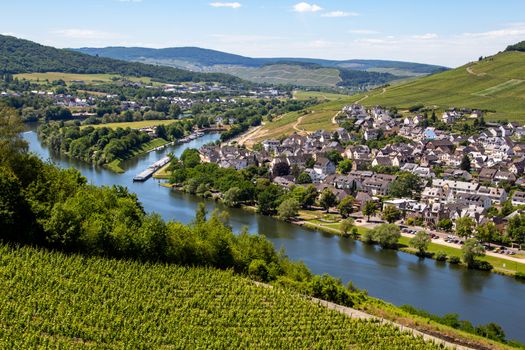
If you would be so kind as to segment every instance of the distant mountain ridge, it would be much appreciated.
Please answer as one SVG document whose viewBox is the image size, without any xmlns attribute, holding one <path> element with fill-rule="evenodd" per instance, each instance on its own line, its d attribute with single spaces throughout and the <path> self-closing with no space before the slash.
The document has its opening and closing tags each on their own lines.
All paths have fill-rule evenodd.
<svg viewBox="0 0 525 350">
<path fill-rule="evenodd" d="M 138 47 L 122 47 L 88 48 L 73 49 L 90 55 L 180 68 L 198 72 L 217 72 L 230 74 L 245 80 L 261 83 L 279 84 L 309 87 L 327 87 L 331 88 L 342 87 L 353 89 L 365 89 L 405 78 L 427 75 L 447 70 L 447 67 L 407 62 L 380 60 L 370 60 L 356 59 L 343 61 L 311 58 L 289 58 L 285 57 L 267 58 L 254 58 L 213 50 L 194 47 L 180 47 L 157 49 Z"/>
<path fill-rule="evenodd" d="M 264 58 L 253 58 L 214 50 L 195 47 L 178 47 L 158 49 L 138 47 L 119 47 L 91 48 L 86 47 L 73 50 L 84 53 L 117 59 L 130 60 L 142 60 L 146 59 L 163 60 L 176 60 L 192 62 L 203 66 L 224 65 L 239 65 L 249 67 L 260 67 L 265 65 L 286 62 L 311 63 L 326 67 L 330 67 L 349 68 L 359 70 L 365 70 L 373 68 L 393 68 L 411 70 L 418 73 L 427 74 L 431 74 L 448 69 L 442 66 L 398 61 L 353 59 L 347 60 L 334 60 L 310 58 L 294 58 L 286 57 Z"/>
<path fill-rule="evenodd" d="M 22 73 L 47 72 L 58 72 L 88 74 L 118 74 L 130 76 L 139 76 L 148 77 L 166 82 L 203 81 L 213 81 L 225 83 L 237 83 L 242 82 L 239 78 L 219 73 L 210 74 L 190 71 L 171 67 L 165 67 L 103 57 L 97 57 L 79 52 L 46 46 L 30 41 L 0 34 L 0 72 L 13 74 Z"/>
</svg>

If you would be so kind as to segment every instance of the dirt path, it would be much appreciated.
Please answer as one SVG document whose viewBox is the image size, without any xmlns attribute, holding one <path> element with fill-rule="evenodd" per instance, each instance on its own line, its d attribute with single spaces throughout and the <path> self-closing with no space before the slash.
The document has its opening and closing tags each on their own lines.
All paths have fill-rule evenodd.
<svg viewBox="0 0 525 350">
<path fill-rule="evenodd" d="M 244 145 L 247 141 L 257 135 L 260 130 L 264 125 L 263 126 L 262 124 L 258 126 L 241 135 L 237 138 L 236 138 L 231 142 L 235 141 L 240 145 Z"/>
<path fill-rule="evenodd" d="M 365 96 L 358 100 L 353 103 L 357 103 L 356 104 L 361 102 L 368 98 L 369 96 L 370 95 L 365 95 Z"/>
<path fill-rule="evenodd" d="M 479 77 L 484 76 L 487 74 L 485 73 L 477 73 L 473 71 L 472 66 L 470 66 L 466 68 L 467 72 L 472 75 Z"/>
<path fill-rule="evenodd" d="M 302 121 L 304 117 L 305 116 L 302 116 L 297 119 L 296 123 L 294 123 L 293 128 L 296 131 L 300 133 L 300 134 L 305 133 L 305 130 L 301 129 L 299 129 L 299 125 Z"/>
<path fill-rule="evenodd" d="M 338 124 L 336 120 L 337 118 L 341 113 L 341 111 L 339 111 L 333 116 L 332 120 L 332 124 L 336 125 L 337 124 Z"/>
</svg>

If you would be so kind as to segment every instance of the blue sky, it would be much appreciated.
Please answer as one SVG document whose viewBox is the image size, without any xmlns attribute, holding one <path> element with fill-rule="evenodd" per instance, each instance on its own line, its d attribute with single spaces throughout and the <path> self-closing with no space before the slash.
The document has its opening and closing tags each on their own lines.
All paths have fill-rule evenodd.
<svg viewBox="0 0 525 350">
<path fill-rule="evenodd" d="M 4 2 L 1 7 L 3 14 L 0 24 L 0 32 L 58 47 L 107 46 L 144 46 L 149 47 L 200 46 L 255 57 L 308 57 L 338 59 L 364 58 L 371 59 L 390 59 L 440 64 L 454 67 L 504 49 L 509 44 L 525 39 L 525 0 L 332 0 L 300 1 L 278 0 L 190 1 L 168 0 L 18 0 Z"/>
</svg>

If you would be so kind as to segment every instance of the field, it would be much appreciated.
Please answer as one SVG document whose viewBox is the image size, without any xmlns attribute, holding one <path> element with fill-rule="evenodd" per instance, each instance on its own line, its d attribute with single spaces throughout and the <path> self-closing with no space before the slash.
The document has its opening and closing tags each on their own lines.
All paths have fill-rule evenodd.
<svg viewBox="0 0 525 350">
<path fill-rule="evenodd" d="M 253 81 L 258 83 L 281 84 L 286 84 L 306 86 L 316 86 L 335 87 L 341 80 L 339 70 L 334 68 L 328 68 L 308 69 L 297 65 L 276 64 L 265 66 L 259 68 L 255 68 L 236 66 L 215 67 L 218 71 L 234 75 L 246 80 Z"/>
<path fill-rule="evenodd" d="M 400 331 L 392 326 L 354 319 L 314 303 L 298 295 L 279 288 L 267 288 L 235 275 L 231 272 L 204 268 L 190 268 L 70 255 L 31 248 L 11 248 L 1 244 L 0 254 L 0 347 L 12 349 L 47 348 L 94 348 L 117 349 L 125 348 L 206 349 L 240 348 L 269 349 L 438 349 L 439 347 Z"/>
<path fill-rule="evenodd" d="M 105 127 L 113 129 L 122 128 L 126 129 L 124 128 L 138 129 L 160 125 L 168 125 L 177 122 L 177 120 L 169 119 L 171 120 L 149 120 L 129 122 L 105 123 L 107 124 L 84 125 L 80 128 L 85 128 L 89 126 L 96 128 L 100 128 Z"/>
<path fill-rule="evenodd" d="M 15 77 L 19 79 L 24 79 L 36 82 L 43 82 L 47 81 L 51 82 L 57 80 L 62 80 L 70 84 L 73 81 L 82 81 L 88 84 L 93 84 L 108 83 L 116 79 L 122 79 L 124 76 L 113 74 L 78 74 L 72 73 L 50 72 L 44 73 L 30 73 L 16 74 Z M 126 77 L 129 81 L 142 82 L 146 84 L 152 84 L 151 79 L 146 77 Z"/>
<path fill-rule="evenodd" d="M 518 121 L 525 121 L 525 70 L 525 53 L 519 52 L 506 52 L 485 59 L 479 62 L 475 62 L 453 70 L 414 80 L 404 84 L 400 84 L 390 87 L 383 93 L 379 90 L 361 95 L 362 103 L 371 106 L 377 105 L 390 106 L 396 106 L 404 109 L 419 104 L 443 110 L 449 107 L 464 107 L 494 111 L 488 114 L 488 119 L 494 120 L 503 119 Z"/>
<path fill-rule="evenodd" d="M 340 111 L 344 105 L 353 103 L 357 99 L 355 96 L 332 94 L 321 92 L 314 92 L 296 91 L 293 98 L 304 99 L 315 97 L 326 101 L 308 109 L 308 111 L 291 112 L 273 120 L 272 122 L 267 123 L 254 133 L 246 143 L 247 147 L 267 139 L 277 139 L 281 137 L 289 135 L 294 132 L 303 133 L 311 132 L 322 129 L 327 130 L 335 130 L 339 126 L 333 122 L 333 119 Z"/>
</svg>

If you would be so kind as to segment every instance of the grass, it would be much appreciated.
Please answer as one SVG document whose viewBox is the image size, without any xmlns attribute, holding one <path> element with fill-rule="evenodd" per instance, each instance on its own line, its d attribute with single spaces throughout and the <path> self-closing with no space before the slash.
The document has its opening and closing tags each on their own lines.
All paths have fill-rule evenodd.
<svg viewBox="0 0 525 350">
<path fill-rule="evenodd" d="M 305 226 L 316 229 L 320 229 L 330 233 L 341 235 L 339 219 L 331 220 L 321 220 L 324 214 L 322 214 L 318 211 L 310 210 L 301 210 L 298 217 L 305 222 Z M 479 259 L 490 262 L 494 266 L 495 272 L 511 275 L 513 275 L 517 272 L 525 273 L 525 263 L 520 263 L 502 258 L 487 255 Z M 442 245 L 433 242 L 429 244 L 428 251 L 430 253 L 445 252 L 448 257 L 455 256 L 460 258 L 462 254 L 461 249 L 448 246 Z M 399 244 L 406 247 L 402 250 L 410 253 L 414 253 L 417 251 L 410 247 L 410 241 L 411 237 L 403 236 L 399 239 Z M 357 225 L 357 227 L 360 235 L 369 229 Z"/>
<path fill-rule="evenodd" d="M 14 78 L 29 80 L 35 82 L 40 82 L 60 80 L 70 83 L 73 81 L 83 81 L 87 84 L 94 84 L 107 83 L 111 82 L 115 79 L 120 79 L 124 78 L 131 81 L 138 82 L 142 82 L 146 84 L 154 84 L 150 78 L 146 77 L 124 77 L 120 75 L 112 74 L 79 74 L 73 73 L 51 72 L 46 72 L 44 73 L 28 73 L 16 74 Z"/>
<path fill-rule="evenodd" d="M 505 52 L 477 62 L 471 63 L 453 70 L 425 77 L 389 87 L 385 93 L 380 90 L 359 95 L 362 99 L 368 95 L 370 96 L 361 102 L 368 106 L 380 105 L 387 106 L 394 106 L 403 109 L 419 104 L 443 110 L 449 107 L 464 107 L 495 111 L 486 117 L 492 120 L 505 119 L 515 121 L 525 121 L 525 84 L 521 84 L 525 77 L 525 53 L 519 52 Z"/>
<path fill-rule="evenodd" d="M 129 122 L 121 122 L 101 124 L 85 125 L 81 126 L 81 128 L 85 128 L 89 126 L 96 128 L 102 128 L 104 127 L 113 129 L 122 128 L 140 129 L 143 128 L 156 126 L 161 125 L 167 125 L 172 124 L 178 122 L 178 120 L 174 120 L 170 119 L 171 120 L 148 120 Z"/>
<path fill-rule="evenodd" d="M 125 160 L 133 158 L 147 153 L 158 147 L 164 146 L 169 143 L 169 142 L 161 138 L 157 138 L 141 145 L 141 147 L 134 149 L 129 151 L 127 157 L 123 159 L 117 159 L 103 166 L 114 172 L 119 173 L 124 173 L 125 171 L 121 166 L 121 162 Z"/>
<path fill-rule="evenodd" d="M 96 348 L 113 349 L 131 348 L 194 349 L 250 348 L 257 349 L 436 349 L 441 348 L 387 324 L 354 319 L 315 303 L 293 292 L 277 287 L 270 288 L 258 285 L 229 271 L 195 267 L 191 268 L 162 264 L 144 263 L 54 252 L 29 247 L 15 248 L 0 244 L 0 348 L 13 349 L 53 348 L 72 349 Z"/>
<path fill-rule="evenodd" d="M 330 87 L 334 87 L 341 81 L 339 69 L 329 68 L 308 69 L 298 65 L 276 64 L 256 68 L 235 66 L 236 67 L 219 67 L 219 70 L 224 73 L 232 74 L 241 78 L 260 83 L 297 85 L 317 87 L 319 86 Z"/>
</svg>

